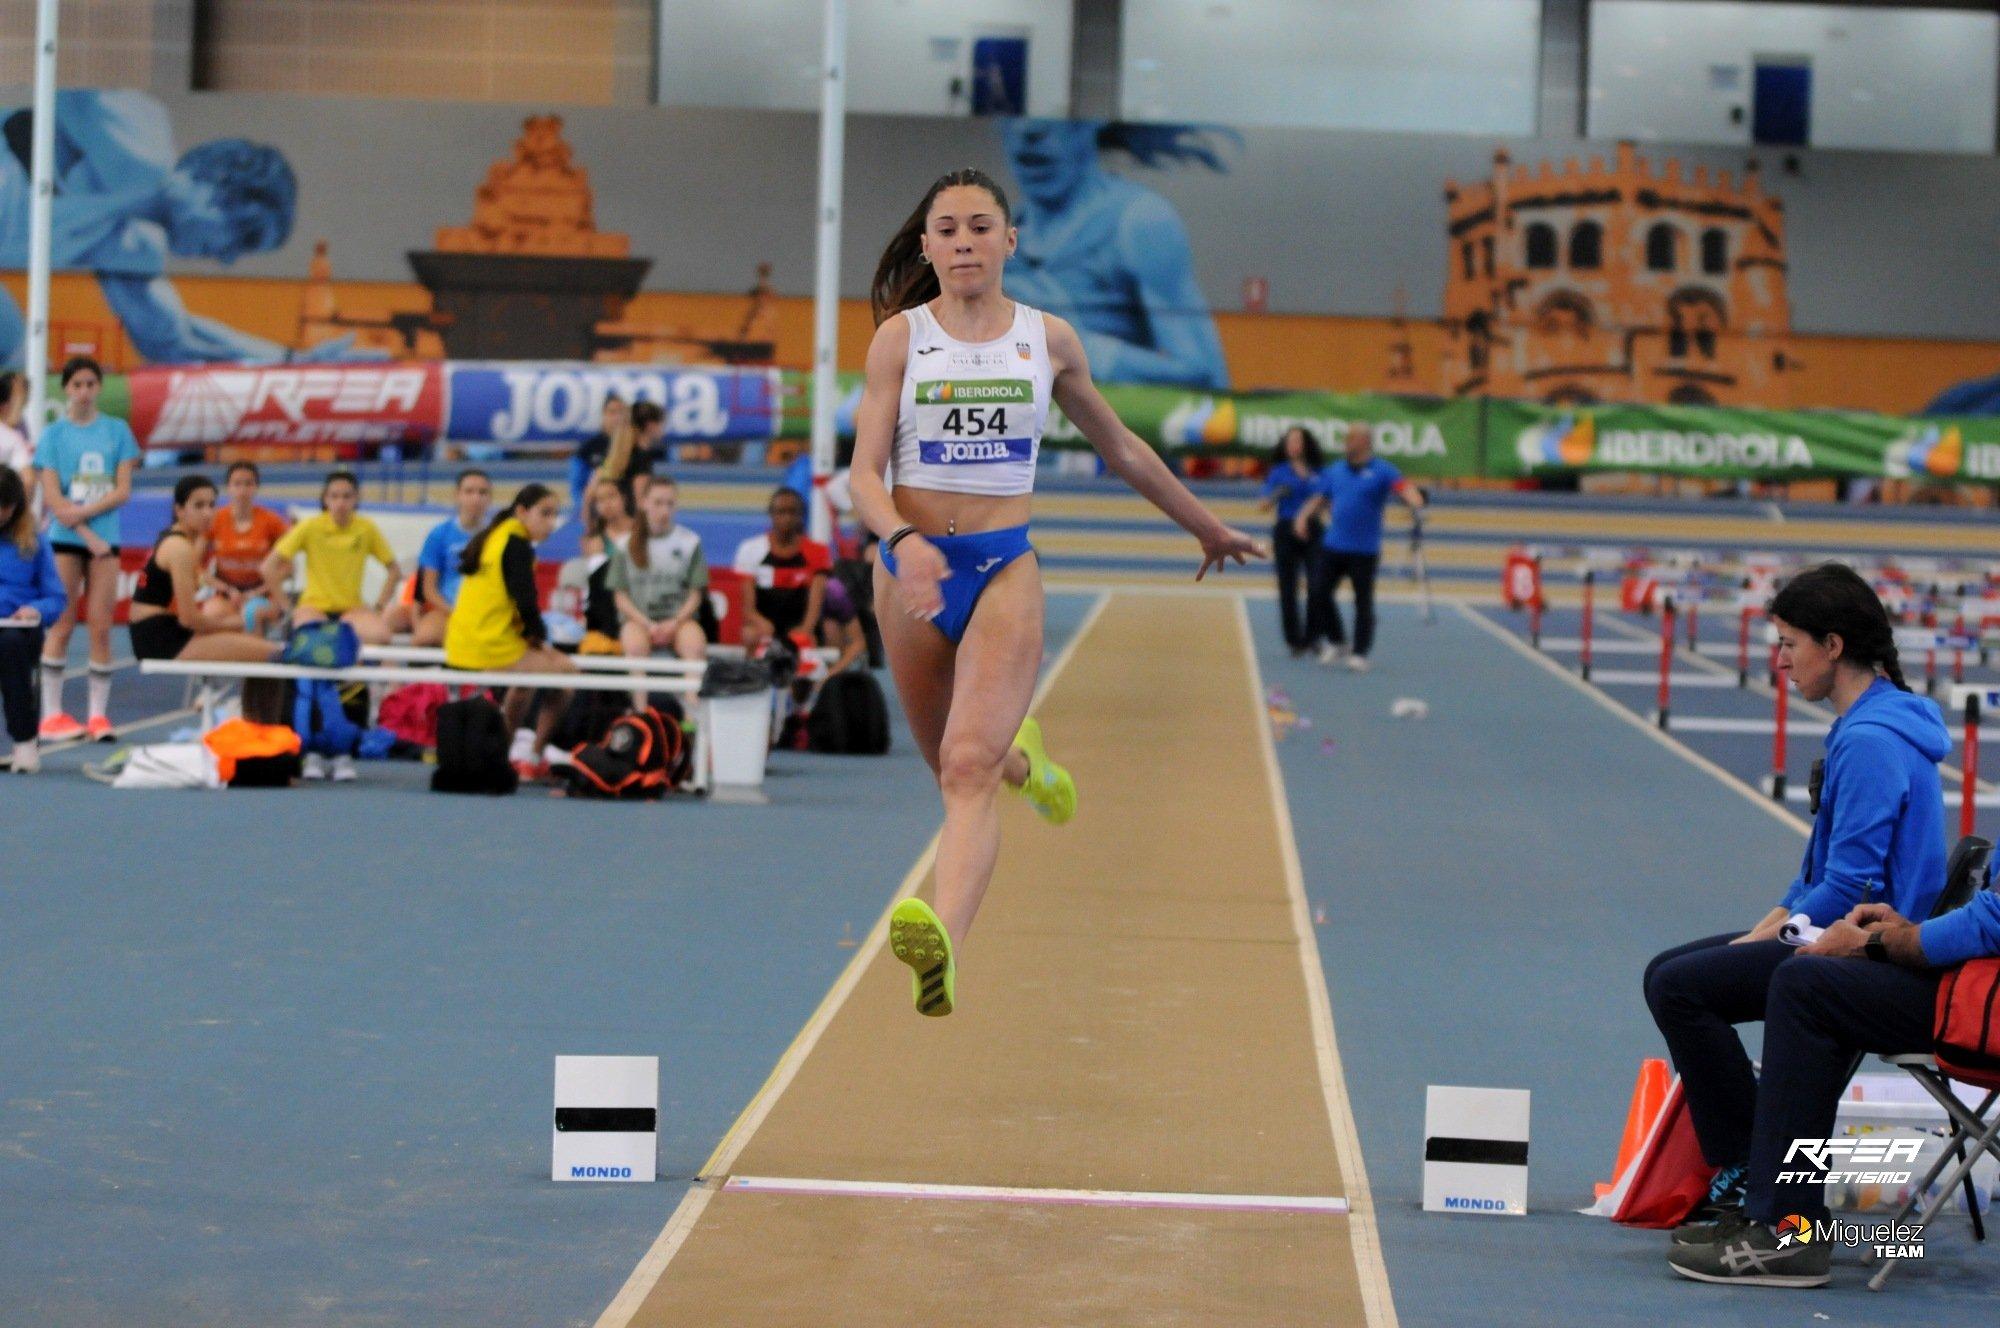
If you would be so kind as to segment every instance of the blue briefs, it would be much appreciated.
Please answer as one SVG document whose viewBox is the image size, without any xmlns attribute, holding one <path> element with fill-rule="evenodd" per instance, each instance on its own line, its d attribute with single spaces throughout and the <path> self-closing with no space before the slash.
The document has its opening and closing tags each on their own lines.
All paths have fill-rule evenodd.
<svg viewBox="0 0 2000 1328">
<path fill-rule="evenodd" d="M 961 641 L 980 597 L 991 578 L 1021 555 L 1032 552 L 1027 524 L 990 531 L 954 536 L 924 536 L 943 555 L 952 574 L 940 582 L 944 608 L 930 622 L 955 644 Z M 879 551 L 884 568 L 893 576 L 898 572 L 894 553 L 884 544 Z"/>
</svg>

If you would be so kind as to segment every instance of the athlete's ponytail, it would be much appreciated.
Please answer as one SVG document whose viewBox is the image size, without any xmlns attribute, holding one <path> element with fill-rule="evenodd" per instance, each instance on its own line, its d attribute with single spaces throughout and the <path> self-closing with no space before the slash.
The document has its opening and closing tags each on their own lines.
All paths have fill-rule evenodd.
<svg viewBox="0 0 2000 1328">
<path fill-rule="evenodd" d="M 599 472 L 600 476 L 618 482 L 622 490 L 628 486 L 628 470 L 640 435 L 651 425 L 664 419 L 664 412 L 658 403 L 642 399 L 634 402 L 627 413 L 626 421 L 616 429 L 611 439 L 606 458 Z"/>
<path fill-rule="evenodd" d="M 1786 582 L 1769 604 L 1768 612 L 1823 643 L 1836 634 L 1843 640 L 1842 659 L 1861 668 L 1879 670 L 1900 690 L 1910 691 L 1901 668 L 1892 622 L 1879 598 L 1865 580 L 1843 563 L 1829 562 L 1807 568 Z"/>
<path fill-rule="evenodd" d="M 932 184 L 917 207 L 891 238 L 881 257 L 871 287 L 871 306 L 876 326 L 892 315 L 922 304 L 939 295 L 940 287 L 935 271 L 922 256 L 921 241 L 931 209 L 939 193 L 948 188 L 962 186 L 982 188 L 994 197 L 1004 223 L 1011 225 L 1011 210 L 1004 191 L 988 174 L 970 167 L 949 172 Z"/>
</svg>

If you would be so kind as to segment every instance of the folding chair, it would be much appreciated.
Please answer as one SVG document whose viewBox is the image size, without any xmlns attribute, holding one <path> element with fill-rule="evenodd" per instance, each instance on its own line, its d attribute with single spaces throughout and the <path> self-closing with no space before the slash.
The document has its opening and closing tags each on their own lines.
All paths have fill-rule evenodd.
<svg viewBox="0 0 2000 1328">
<path fill-rule="evenodd" d="M 1971 1108 L 1953 1092 L 1952 1078 L 1939 1069 L 1931 1052 L 1885 1055 L 1881 1059 L 1908 1072 L 1945 1111 L 1950 1125 L 1945 1148 L 1892 1221 L 1905 1223 L 1947 1165 L 1957 1161 L 1916 1223 L 1927 1230 L 1960 1185 L 1965 1189 L 1975 1240 L 1985 1240 L 1984 1224 L 1972 1172 L 1982 1156 L 1990 1154 L 2000 1162 L 2000 1113 L 1993 1110 L 2000 1099 L 2000 1079 L 1961 1079 L 1988 1091 L 1977 1108 Z M 1933 912 L 1934 917 L 1963 905 L 1988 884 L 1995 845 L 1979 836 L 1966 836 L 1954 848 L 1948 861 L 1946 885 Z M 1896 1261 L 1893 1256 L 1886 1258 L 1867 1284 L 1871 1290 L 1881 1290 Z"/>
</svg>

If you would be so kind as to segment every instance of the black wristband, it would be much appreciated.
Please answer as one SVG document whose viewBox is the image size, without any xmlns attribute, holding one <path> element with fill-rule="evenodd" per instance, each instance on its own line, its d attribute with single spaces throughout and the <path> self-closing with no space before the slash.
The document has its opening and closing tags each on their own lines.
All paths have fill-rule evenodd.
<svg viewBox="0 0 2000 1328">
<path fill-rule="evenodd" d="M 907 536 L 918 533 L 916 525 L 906 524 L 896 529 L 883 543 L 886 549 L 893 552 L 898 542 Z"/>
</svg>

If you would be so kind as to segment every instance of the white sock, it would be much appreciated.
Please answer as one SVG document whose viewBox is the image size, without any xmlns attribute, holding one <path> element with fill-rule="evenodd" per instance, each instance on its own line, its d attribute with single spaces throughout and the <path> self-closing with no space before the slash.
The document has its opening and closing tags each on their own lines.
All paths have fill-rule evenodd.
<svg viewBox="0 0 2000 1328">
<path fill-rule="evenodd" d="M 93 719 L 107 717 L 112 677 L 110 666 L 101 666 L 93 662 L 90 666 L 88 684 L 88 716 Z"/>
<path fill-rule="evenodd" d="M 62 661 L 54 661 L 44 658 L 41 662 L 42 714 L 47 719 L 63 712 L 62 695 L 66 667 Z"/>
<path fill-rule="evenodd" d="M 516 730 L 512 742 L 509 760 L 513 762 L 532 763 L 536 758 L 536 738 L 534 730 L 525 728 Z"/>
</svg>

